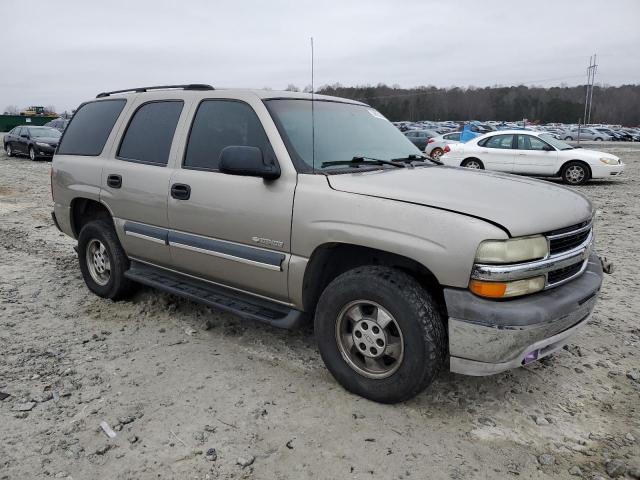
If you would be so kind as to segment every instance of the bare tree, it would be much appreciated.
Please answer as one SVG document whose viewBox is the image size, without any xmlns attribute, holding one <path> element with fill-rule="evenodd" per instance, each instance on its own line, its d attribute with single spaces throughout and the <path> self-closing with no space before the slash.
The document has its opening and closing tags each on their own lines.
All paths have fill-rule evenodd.
<svg viewBox="0 0 640 480">
<path fill-rule="evenodd" d="M 46 106 L 44 110 L 45 110 L 45 113 L 55 113 L 56 111 L 55 106 L 51 105 L 47 106 Z"/>
<path fill-rule="evenodd" d="M 5 107 L 5 114 L 12 115 L 18 115 L 20 111 L 18 107 L 15 105 L 7 105 L 9 106 Z"/>
<path fill-rule="evenodd" d="M 299 88 L 292 84 L 289 84 L 285 89 L 285 91 L 298 92 L 300 91 Z"/>
</svg>

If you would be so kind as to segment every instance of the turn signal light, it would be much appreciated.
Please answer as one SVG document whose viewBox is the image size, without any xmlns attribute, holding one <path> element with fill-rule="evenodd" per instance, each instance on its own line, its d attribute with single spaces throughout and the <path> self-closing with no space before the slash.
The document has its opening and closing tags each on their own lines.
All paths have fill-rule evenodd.
<svg viewBox="0 0 640 480">
<path fill-rule="evenodd" d="M 487 298 L 505 298 L 519 296 L 534 293 L 543 290 L 545 286 L 545 276 L 539 276 L 534 278 L 505 282 L 499 282 L 485 281 L 472 279 L 469 283 L 469 289 L 476 295 Z"/>
<path fill-rule="evenodd" d="M 488 282 L 476 280 L 470 280 L 469 287 L 472 292 L 479 296 L 491 298 L 503 298 L 506 292 L 507 288 L 507 284 L 500 282 Z"/>
</svg>

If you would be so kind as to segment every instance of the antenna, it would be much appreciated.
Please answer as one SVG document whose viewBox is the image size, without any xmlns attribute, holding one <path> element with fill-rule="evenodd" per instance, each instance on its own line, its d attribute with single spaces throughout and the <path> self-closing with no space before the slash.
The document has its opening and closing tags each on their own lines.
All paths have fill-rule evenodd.
<svg viewBox="0 0 640 480">
<path fill-rule="evenodd" d="M 314 108 L 314 50 L 313 37 L 310 38 L 311 56 L 311 102 L 312 138 L 312 159 L 313 169 L 315 173 L 315 131 Z"/>
</svg>

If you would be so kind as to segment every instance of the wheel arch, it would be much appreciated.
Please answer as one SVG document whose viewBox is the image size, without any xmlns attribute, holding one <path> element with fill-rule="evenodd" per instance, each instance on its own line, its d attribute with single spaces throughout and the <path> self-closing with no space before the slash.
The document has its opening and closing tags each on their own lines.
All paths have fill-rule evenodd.
<svg viewBox="0 0 640 480">
<path fill-rule="evenodd" d="M 90 221 L 100 219 L 106 220 L 113 225 L 113 218 L 112 213 L 106 205 L 94 199 L 83 197 L 76 197 L 70 202 L 71 222 L 71 228 L 75 238 L 77 238 L 83 226 Z"/>
<path fill-rule="evenodd" d="M 368 265 L 381 265 L 399 269 L 409 274 L 434 295 L 445 313 L 445 308 L 443 289 L 439 281 L 429 268 L 417 261 L 405 256 L 395 253 L 350 243 L 331 242 L 319 245 L 313 252 L 307 264 L 304 272 L 302 290 L 302 299 L 304 310 L 313 314 L 320 295 L 331 281 L 343 273 L 359 266 Z"/>
<path fill-rule="evenodd" d="M 592 173 L 591 166 L 586 161 L 579 159 L 571 159 L 563 162 L 559 169 L 557 173 L 557 176 L 561 176 L 564 169 L 567 166 L 571 163 L 579 163 L 585 166 L 588 172 L 590 178 L 592 177 Z"/>
<path fill-rule="evenodd" d="M 470 157 L 466 157 L 460 162 L 460 166 L 463 166 L 463 164 L 470 160 L 474 160 L 478 161 L 484 168 L 484 163 L 480 158 L 472 156 L 468 156 Z"/>
</svg>

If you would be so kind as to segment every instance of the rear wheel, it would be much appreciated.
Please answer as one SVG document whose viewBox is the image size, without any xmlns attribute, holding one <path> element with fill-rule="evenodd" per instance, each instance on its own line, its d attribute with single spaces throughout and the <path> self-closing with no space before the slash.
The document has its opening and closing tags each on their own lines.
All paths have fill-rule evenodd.
<svg viewBox="0 0 640 480">
<path fill-rule="evenodd" d="M 582 162 L 577 161 L 573 161 L 564 165 L 561 171 L 561 176 L 564 182 L 565 183 L 571 185 L 581 185 L 585 183 L 589 180 L 590 176 L 590 171 L 587 165 Z"/>
<path fill-rule="evenodd" d="M 374 401 L 385 403 L 393 403 L 406 400 L 416 395 L 432 382 L 444 363 L 447 347 L 446 333 L 442 316 L 436 300 L 415 279 L 403 272 L 392 268 L 377 266 L 362 266 L 344 273 L 330 283 L 320 297 L 315 316 L 315 331 L 321 355 L 327 367 L 340 384 L 349 391 Z"/>
<path fill-rule="evenodd" d="M 444 153 L 442 149 L 438 147 L 432 150 L 430 155 L 431 157 L 432 158 L 438 160 L 442 155 Z"/>
<path fill-rule="evenodd" d="M 603 139 L 599 137 L 595 138 L 595 141 L 603 141 Z"/>
<path fill-rule="evenodd" d="M 473 169 L 484 169 L 484 167 L 483 163 L 479 159 L 471 158 L 472 159 L 467 159 L 462 162 L 461 165 L 463 167 Z"/>
<path fill-rule="evenodd" d="M 35 151 L 33 147 L 29 147 L 29 157 L 32 161 L 36 161 L 37 157 L 36 156 Z"/>
<path fill-rule="evenodd" d="M 574 139 L 570 136 L 568 136 L 564 138 L 564 140 L 571 141 Z"/>
<path fill-rule="evenodd" d="M 132 282 L 123 275 L 129 267 L 129 261 L 120 244 L 112 225 L 102 220 L 96 220 L 88 223 L 83 227 L 78 238 L 78 254 L 80 267 L 85 283 L 90 290 L 99 296 L 115 300 L 124 297 L 133 291 Z"/>
</svg>

